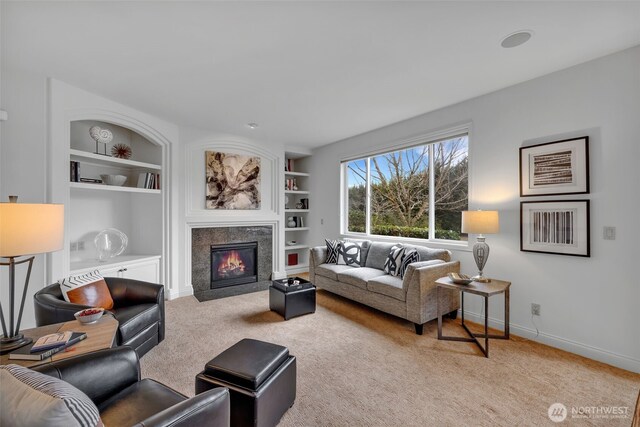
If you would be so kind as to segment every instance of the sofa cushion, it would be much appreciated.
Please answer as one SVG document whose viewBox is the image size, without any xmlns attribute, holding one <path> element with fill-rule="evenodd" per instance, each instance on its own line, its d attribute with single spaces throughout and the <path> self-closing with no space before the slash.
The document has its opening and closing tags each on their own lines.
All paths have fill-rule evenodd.
<svg viewBox="0 0 640 427">
<path fill-rule="evenodd" d="M 403 245 L 407 248 L 407 252 L 410 249 L 416 249 L 420 256 L 420 261 L 439 260 L 447 262 L 451 261 L 451 251 L 444 249 L 435 249 L 427 247 L 414 245 Z"/>
<path fill-rule="evenodd" d="M 114 315 L 119 323 L 119 330 L 121 337 L 121 342 L 127 341 L 149 326 L 160 321 L 161 314 L 158 304 L 140 304 L 131 306 L 121 307 L 113 310 Z"/>
<path fill-rule="evenodd" d="M 420 261 L 420 256 L 416 249 L 412 249 L 408 250 L 406 248 L 402 258 L 399 275 L 402 278 L 404 278 L 405 273 L 410 263 L 411 264 Z"/>
<path fill-rule="evenodd" d="M 369 248 L 365 266 L 382 270 L 384 269 L 384 265 L 387 258 L 392 247 L 396 245 L 395 243 L 376 242 L 372 242 Z"/>
<path fill-rule="evenodd" d="M 405 251 L 404 247 L 400 244 L 392 247 L 390 250 L 386 260 L 385 261 L 383 271 L 387 274 L 394 276 L 400 276 L 401 272 L 401 266 Z"/>
<path fill-rule="evenodd" d="M 365 267 L 359 268 L 353 268 L 338 273 L 337 277 L 340 282 L 346 283 L 367 290 L 367 281 L 373 278 L 379 277 L 384 274 L 381 270 Z"/>
<path fill-rule="evenodd" d="M 103 426 L 100 415 L 96 406 L 85 393 L 68 383 L 57 378 L 14 364 L 0 366 L 0 382 L 3 390 L 0 394 L 0 425 L 13 426 Z"/>
<path fill-rule="evenodd" d="M 340 241 L 336 240 L 325 239 L 326 247 L 327 249 L 326 254 L 326 258 L 323 263 L 332 264 L 336 264 L 338 260 L 338 255 L 339 251 Z"/>
<path fill-rule="evenodd" d="M 372 279 L 368 281 L 367 288 L 369 291 L 388 296 L 401 301 L 406 301 L 406 292 L 403 287 L 403 280 L 399 277 L 388 275 L 384 275 Z"/>
<path fill-rule="evenodd" d="M 339 246 L 338 253 L 338 257 L 337 264 L 344 265 L 348 265 L 354 267 L 361 267 L 361 248 L 359 244 L 354 242 L 341 242 Z"/>
<path fill-rule="evenodd" d="M 315 274 L 328 278 L 337 282 L 338 278 L 337 273 L 344 272 L 342 271 L 348 270 L 355 269 L 352 267 L 344 265 L 330 264 L 322 264 L 315 268 Z"/>
</svg>

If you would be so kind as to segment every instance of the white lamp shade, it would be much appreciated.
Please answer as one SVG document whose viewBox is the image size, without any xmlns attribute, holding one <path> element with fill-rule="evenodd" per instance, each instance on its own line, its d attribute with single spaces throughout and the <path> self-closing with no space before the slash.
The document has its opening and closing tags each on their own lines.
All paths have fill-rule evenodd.
<svg viewBox="0 0 640 427">
<path fill-rule="evenodd" d="M 60 204 L 34 204 L 12 203 L 0 203 L 0 257 L 15 257 L 25 255 L 52 252 L 62 249 L 64 242 L 64 206 Z"/>
<path fill-rule="evenodd" d="M 462 211 L 462 233 L 481 234 L 494 234 L 499 232 L 499 218 L 498 211 Z"/>
</svg>

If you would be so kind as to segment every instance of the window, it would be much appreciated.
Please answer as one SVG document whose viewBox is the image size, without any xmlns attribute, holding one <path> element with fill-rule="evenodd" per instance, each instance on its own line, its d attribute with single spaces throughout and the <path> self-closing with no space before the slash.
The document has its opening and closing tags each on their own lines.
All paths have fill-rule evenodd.
<svg viewBox="0 0 640 427">
<path fill-rule="evenodd" d="M 461 233 L 461 211 L 468 209 L 468 136 L 467 133 L 419 145 L 349 161 L 343 163 L 343 176 L 345 184 L 345 196 L 344 229 L 349 233 L 361 233 L 366 235 L 393 236 L 410 238 L 451 240 L 456 241 L 467 240 L 467 236 Z"/>
</svg>

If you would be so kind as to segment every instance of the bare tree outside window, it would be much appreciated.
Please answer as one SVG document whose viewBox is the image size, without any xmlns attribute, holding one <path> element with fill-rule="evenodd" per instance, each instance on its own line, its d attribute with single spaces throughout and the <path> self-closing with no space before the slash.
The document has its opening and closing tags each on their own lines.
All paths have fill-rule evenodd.
<svg viewBox="0 0 640 427">
<path fill-rule="evenodd" d="M 468 208 L 468 137 L 466 135 L 439 142 L 383 154 L 347 163 L 348 207 L 348 232 L 366 232 L 367 160 L 369 160 L 370 212 L 370 235 L 387 235 L 429 239 L 430 235 L 429 230 L 429 216 L 434 215 L 435 234 L 432 238 L 451 240 L 466 240 L 466 236 L 460 234 L 460 225 L 461 211 Z M 433 175 L 433 183 L 429 180 Z"/>
</svg>

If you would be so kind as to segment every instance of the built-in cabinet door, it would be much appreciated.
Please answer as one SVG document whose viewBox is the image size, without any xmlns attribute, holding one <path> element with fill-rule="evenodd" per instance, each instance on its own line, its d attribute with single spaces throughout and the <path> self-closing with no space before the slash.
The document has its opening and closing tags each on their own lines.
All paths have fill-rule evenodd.
<svg viewBox="0 0 640 427">
<path fill-rule="evenodd" d="M 102 268 L 98 266 L 88 269 L 74 271 L 73 274 L 83 274 L 91 272 L 97 269 L 103 277 L 117 277 L 143 281 L 156 284 L 160 282 L 160 257 L 155 257 L 138 262 L 125 262 L 121 264 L 111 264 Z"/>
<path fill-rule="evenodd" d="M 122 268 L 121 277 L 153 283 L 159 283 L 159 260 L 157 259 L 150 262 L 128 265 Z"/>
</svg>

